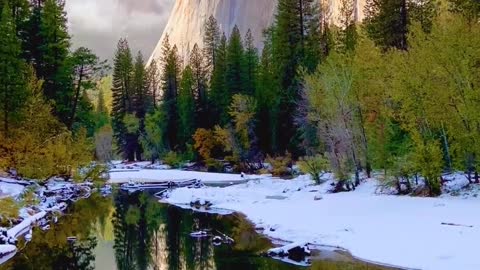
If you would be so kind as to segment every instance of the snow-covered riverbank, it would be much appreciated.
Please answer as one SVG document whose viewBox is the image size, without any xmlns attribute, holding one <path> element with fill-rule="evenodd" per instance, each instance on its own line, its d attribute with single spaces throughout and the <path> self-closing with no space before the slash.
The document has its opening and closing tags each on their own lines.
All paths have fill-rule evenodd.
<svg viewBox="0 0 480 270">
<path fill-rule="evenodd" d="M 319 186 L 313 186 L 308 177 L 302 176 L 293 180 L 266 179 L 249 181 L 249 183 L 223 188 L 208 187 L 200 189 L 183 188 L 172 191 L 165 201 L 172 204 L 187 204 L 198 199 L 211 201 L 214 207 L 229 209 L 243 213 L 270 237 L 289 241 L 306 242 L 323 245 L 336 246 L 347 249 L 355 256 L 365 260 L 415 269 L 452 269 L 473 270 L 480 269 L 480 260 L 476 257 L 478 244 L 480 237 L 480 217 L 477 213 L 480 205 L 480 199 L 473 196 L 459 197 L 445 196 L 441 198 L 424 198 L 376 195 L 377 183 L 374 179 L 364 182 L 355 192 L 336 194 L 327 194 L 331 181 Z"/>
<path fill-rule="evenodd" d="M 110 172 L 110 178 L 109 183 L 116 184 L 130 182 L 128 181 L 147 182 L 153 183 L 155 182 L 178 181 L 194 179 L 200 180 L 206 184 L 232 184 L 244 182 L 250 179 L 259 179 L 259 176 L 249 175 L 243 176 L 239 174 L 213 173 L 208 173 L 192 171 L 172 170 L 161 170 L 143 169 L 133 170 L 114 170 Z"/>
</svg>

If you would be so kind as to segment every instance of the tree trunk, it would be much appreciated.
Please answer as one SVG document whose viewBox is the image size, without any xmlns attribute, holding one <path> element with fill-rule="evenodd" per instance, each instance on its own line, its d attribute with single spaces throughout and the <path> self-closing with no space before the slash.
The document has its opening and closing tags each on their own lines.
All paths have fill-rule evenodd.
<svg viewBox="0 0 480 270">
<path fill-rule="evenodd" d="M 75 119 L 76 110 L 78 105 L 78 100 L 80 97 L 81 86 L 84 75 L 84 69 L 83 65 L 80 69 L 80 71 L 79 78 L 77 82 L 77 86 L 75 92 L 75 94 L 71 110 L 71 113 L 68 126 L 68 129 L 71 130 L 73 126 Z"/>
</svg>

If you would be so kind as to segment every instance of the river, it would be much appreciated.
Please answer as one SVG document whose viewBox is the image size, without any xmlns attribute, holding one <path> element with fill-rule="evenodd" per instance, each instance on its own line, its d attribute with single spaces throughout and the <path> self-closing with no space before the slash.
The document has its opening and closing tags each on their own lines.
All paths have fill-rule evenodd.
<svg viewBox="0 0 480 270">
<path fill-rule="evenodd" d="M 256 232 L 253 226 L 240 214 L 218 215 L 197 212 L 159 203 L 154 197 L 144 193 L 128 194 L 117 192 L 112 197 L 103 197 L 96 193 L 88 199 L 81 200 L 71 206 L 66 214 L 59 218 L 58 224 L 52 224 L 49 231 L 34 230 L 32 241 L 27 244 L 22 239 L 18 245 L 19 251 L 15 257 L 0 266 L 0 270 L 97 270 L 208 270 L 298 270 L 302 269 L 325 270 L 345 269 L 350 270 L 379 270 L 383 268 L 352 260 L 346 255 L 336 252 L 318 252 L 318 259 L 309 267 L 296 266 L 258 255 L 272 246 L 271 241 Z M 208 228 L 231 236 L 236 242 L 232 245 L 223 244 L 219 246 L 214 245 L 211 239 L 196 239 L 191 237 L 190 233 L 194 227 Z M 71 236 L 76 237 L 76 241 L 66 241 Z"/>
</svg>

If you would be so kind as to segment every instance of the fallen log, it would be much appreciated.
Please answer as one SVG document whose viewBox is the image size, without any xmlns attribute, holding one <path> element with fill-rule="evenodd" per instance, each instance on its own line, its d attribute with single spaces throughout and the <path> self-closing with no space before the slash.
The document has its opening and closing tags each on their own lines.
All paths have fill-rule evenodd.
<svg viewBox="0 0 480 270">
<path fill-rule="evenodd" d="M 454 223 L 448 223 L 442 222 L 441 225 L 450 226 L 463 227 L 472 228 L 475 226 L 471 225 L 458 224 Z"/>
</svg>

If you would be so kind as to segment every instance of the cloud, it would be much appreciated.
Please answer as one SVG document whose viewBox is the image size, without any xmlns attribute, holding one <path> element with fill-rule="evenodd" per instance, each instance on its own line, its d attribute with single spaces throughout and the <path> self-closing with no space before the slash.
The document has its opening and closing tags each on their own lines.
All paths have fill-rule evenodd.
<svg viewBox="0 0 480 270">
<path fill-rule="evenodd" d="M 123 37 L 127 37 L 132 48 L 135 51 L 141 50 L 146 58 L 151 54 L 162 33 L 175 0 L 69 0 L 65 2 L 68 15 L 70 33 L 73 35 L 72 42 L 74 47 L 84 46 L 93 49 L 100 57 L 110 59 L 113 55 L 118 40 Z"/>
</svg>

